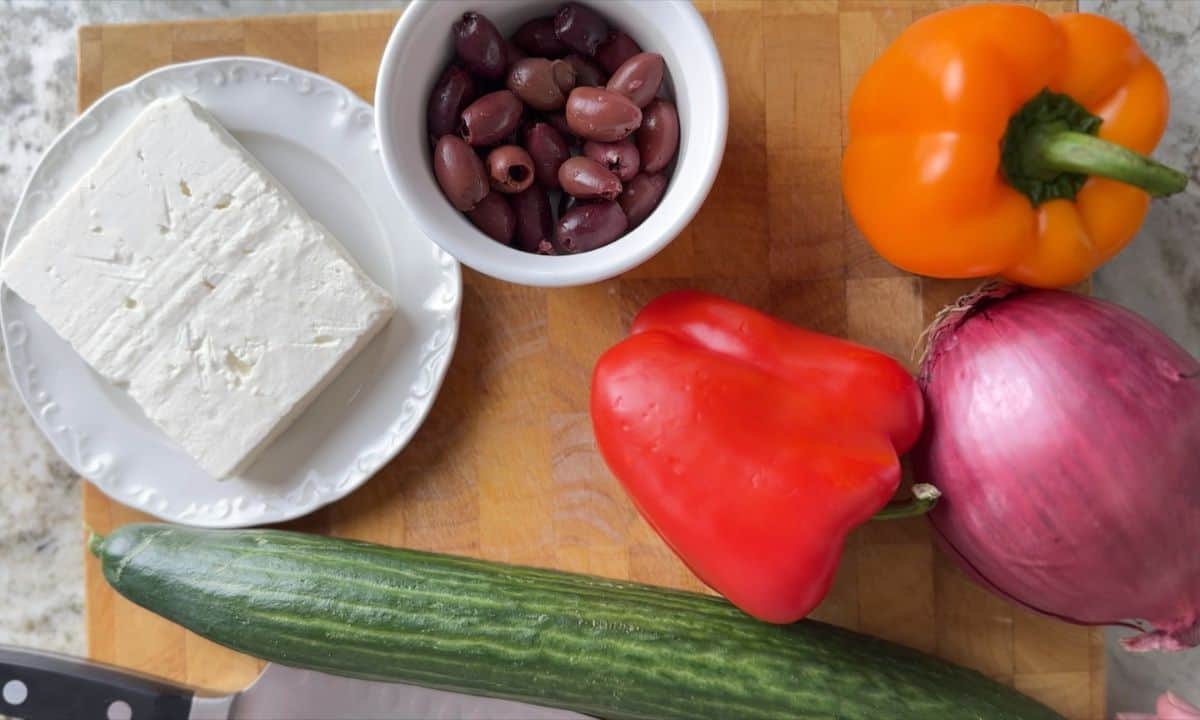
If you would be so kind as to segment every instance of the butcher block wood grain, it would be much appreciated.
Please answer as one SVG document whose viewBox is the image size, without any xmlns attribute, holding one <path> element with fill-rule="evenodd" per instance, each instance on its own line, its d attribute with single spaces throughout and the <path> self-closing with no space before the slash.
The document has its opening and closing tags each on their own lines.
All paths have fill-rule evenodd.
<svg viewBox="0 0 1200 720">
<path fill-rule="evenodd" d="M 875 256 L 848 218 L 839 189 L 839 156 L 846 140 L 845 109 L 855 83 L 876 55 L 911 21 L 943 5 L 899 0 L 705 0 L 697 3 L 716 37 L 730 82 L 729 145 L 716 186 L 696 220 L 662 254 L 618 279 L 576 289 L 542 290 L 509 285 L 466 270 L 461 341 L 434 411 L 406 451 L 355 494 L 289 527 L 321 533 L 694 589 L 704 589 L 638 516 L 597 454 L 587 413 L 588 380 L 596 356 L 622 336 L 634 312 L 660 292 L 685 286 L 710 290 L 766 310 L 805 327 L 874 345 L 913 368 L 912 347 L 935 312 L 974 283 L 945 283 L 916 278 L 893 268 Z M 923 520 L 870 524 L 851 535 L 834 589 L 815 617 L 891 639 L 972 667 L 1053 705 L 1072 720 L 1103 717 L 1102 649 L 1098 632 L 1049 620 L 1012 607 L 972 584 L 936 551 Z M 371 101 L 377 63 L 398 11 L 95 27 L 79 30 L 79 108 L 85 108 L 107 90 L 162 64 L 224 54 L 264 55 L 328 75 Z M 209 644 L 113 595 L 90 557 L 87 566 L 89 641 L 92 657 L 215 689 L 237 689 L 252 679 L 260 663 Z M 100 532 L 145 517 L 107 500 L 89 485 L 85 490 L 85 522 Z M 1059 12 L 1074 3 L 1056 2 L 1041 6 Z"/>
</svg>

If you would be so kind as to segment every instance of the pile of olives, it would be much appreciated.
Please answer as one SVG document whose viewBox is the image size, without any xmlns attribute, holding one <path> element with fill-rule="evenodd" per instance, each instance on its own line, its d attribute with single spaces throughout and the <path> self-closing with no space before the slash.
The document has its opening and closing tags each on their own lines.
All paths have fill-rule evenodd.
<svg viewBox="0 0 1200 720">
<path fill-rule="evenodd" d="M 609 244 L 644 221 L 659 202 L 668 184 L 664 172 L 675 158 L 681 133 L 675 104 L 659 96 L 666 70 L 662 55 L 645 52 L 625 33 L 611 28 L 601 15 L 585 5 L 572 2 L 562 5 L 554 15 L 528 21 L 507 41 L 488 18 L 477 12 L 467 12 L 452 27 L 456 56 L 435 84 L 427 109 L 427 128 L 434 143 L 433 170 L 445 197 L 491 239 L 536 254 L 569 254 L 587 251 Z"/>
</svg>

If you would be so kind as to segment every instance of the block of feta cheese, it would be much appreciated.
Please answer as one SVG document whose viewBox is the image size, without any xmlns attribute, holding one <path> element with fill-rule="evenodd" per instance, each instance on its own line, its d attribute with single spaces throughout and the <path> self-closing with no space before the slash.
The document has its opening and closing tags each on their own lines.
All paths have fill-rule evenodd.
<svg viewBox="0 0 1200 720">
<path fill-rule="evenodd" d="M 18 294 L 105 379 L 127 390 L 149 418 L 215 479 L 240 471 L 289 424 L 388 321 L 394 310 L 390 296 L 366 276 L 335 237 L 314 219 L 206 110 L 185 97 L 172 97 L 151 103 L 100 159 L 20 241 L 0 269 L 0 280 Z"/>
</svg>

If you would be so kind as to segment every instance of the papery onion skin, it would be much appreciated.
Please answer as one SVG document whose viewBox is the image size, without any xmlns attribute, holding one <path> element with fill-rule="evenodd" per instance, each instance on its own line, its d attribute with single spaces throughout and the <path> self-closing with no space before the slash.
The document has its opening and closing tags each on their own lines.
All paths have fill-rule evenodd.
<svg viewBox="0 0 1200 720">
<path fill-rule="evenodd" d="M 1143 318 L 1108 302 L 1062 291 L 1033 291 L 1003 285 L 970 296 L 938 320 L 918 379 L 928 403 L 926 433 L 912 455 L 918 479 L 938 486 L 944 498 L 928 517 L 944 548 L 971 577 L 1004 597 L 1042 613 L 1083 624 L 1112 624 L 1138 619 L 1155 628 L 1126 642 L 1134 650 L 1181 650 L 1200 643 L 1200 375 L 1200 363 Z"/>
</svg>

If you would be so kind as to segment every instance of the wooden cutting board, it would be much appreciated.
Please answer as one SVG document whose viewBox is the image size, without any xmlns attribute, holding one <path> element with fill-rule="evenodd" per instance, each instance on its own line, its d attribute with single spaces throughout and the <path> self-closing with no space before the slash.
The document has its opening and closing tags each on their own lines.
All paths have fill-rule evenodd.
<svg viewBox="0 0 1200 720">
<path fill-rule="evenodd" d="M 411 444 L 399 457 L 351 497 L 290 526 L 316 532 L 701 590 L 701 586 L 638 516 L 596 453 L 587 413 L 589 374 L 596 356 L 621 337 L 635 310 L 663 291 L 684 286 L 706 289 L 740 300 L 809 328 L 851 338 L 891 353 L 911 367 L 914 342 L 938 309 L 974 284 L 937 282 L 903 274 L 876 257 L 846 216 L 839 188 L 839 157 L 846 137 L 844 110 L 857 79 L 877 54 L 911 21 L 943 5 L 902 0 L 703 0 L 698 3 L 723 54 L 731 94 L 729 143 L 717 184 L 698 218 L 657 258 L 617 279 L 586 287 L 550 291 L 508 285 L 466 270 L 461 342 L 435 409 Z M 967 581 L 933 548 L 923 520 L 870 524 L 851 536 L 835 587 L 815 617 L 906 644 L 973 667 L 1044 701 L 1074 719 L 1104 717 L 1101 633 L 1057 622 L 1014 608 Z M 79 109 L 85 108 L 107 90 L 160 65 L 218 55 L 243 54 L 270 57 L 330 76 L 371 101 L 378 60 L 398 13 L 385 12 L 86 27 L 79 31 Z M 208 643 L 132 605 L 109 590 L 90 556 L 87 565 L 87 614 L 91 656 L 213 689 L 240 689 L 254 676 L 260 664 Z M 100 532 L 143 517 L 85 485 L 84 520 Z M 1055 12 L 1075 4 L 1067 0 L 1040 5 Z"/>
</svg>

